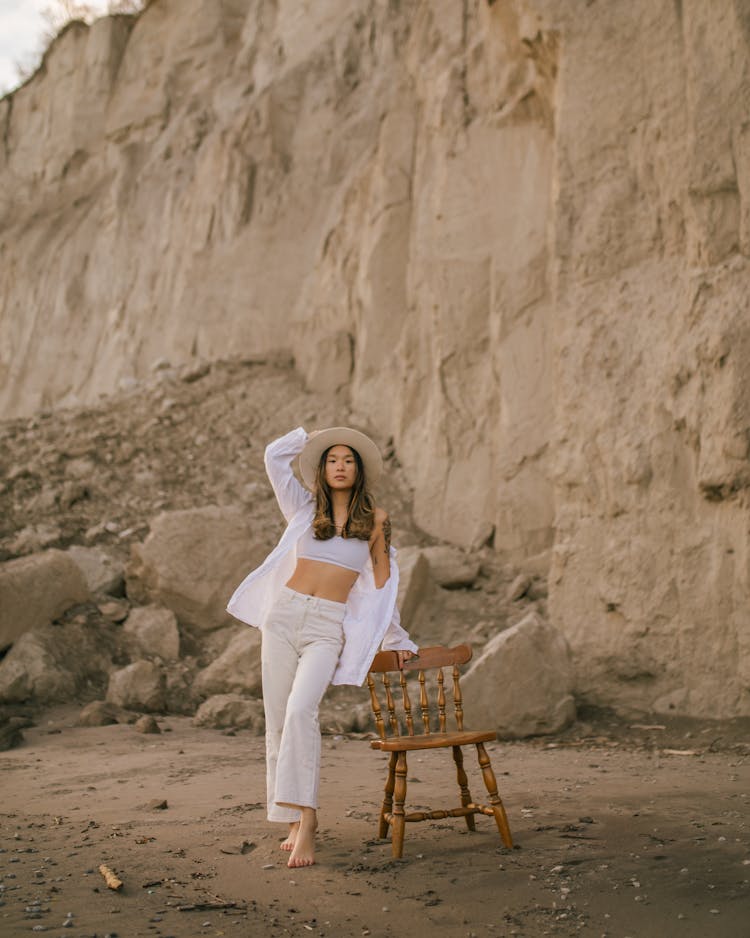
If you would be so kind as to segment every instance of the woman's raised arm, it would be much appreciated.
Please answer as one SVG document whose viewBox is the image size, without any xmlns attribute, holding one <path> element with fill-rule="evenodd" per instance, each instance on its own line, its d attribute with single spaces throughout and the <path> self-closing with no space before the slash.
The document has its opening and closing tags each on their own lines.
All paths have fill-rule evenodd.
<svg viewBox="0 0 750 938">
<path fill-rule="evenodd" d="M 264 459 L 266 471 L 283 515 L 288 522 L 301 507 L 312 499 L 311 493 L 306 490 L 295 477 L 291 467 L 294 457 L 300 453 L 308 439 L 308 434 L 302 427 L 298 427 L 268 445 L 265 450 Z"/>
</svg>

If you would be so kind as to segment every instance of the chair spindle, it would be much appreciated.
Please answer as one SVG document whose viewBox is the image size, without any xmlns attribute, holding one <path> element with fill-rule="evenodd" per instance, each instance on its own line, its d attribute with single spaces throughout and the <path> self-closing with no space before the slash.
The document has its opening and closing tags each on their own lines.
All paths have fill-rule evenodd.
<svg viewBox="0 0 750 938">
<path fill-rule="evenodd" d="M 418 677 L 420 686 L 420 706 L 424 731 L 424 735 L 430 735 L 430 730 L 429 707 L 429 702 L 425 686 L 426 680 L 424 671 L 420 669 Z"/>
<path fill-rule="evenodd" d="M 400 684 L 402 692 L 404 712 L 408 736 L 414 736 L 414 731 L 412 713 L 411 703 L 407 687 L 406 677 L 402 669 L 400 673 Z"/>
<path fill-rule="evenodd" d="M 439 727 L 439 733 L 446 733 L 446 719 L 444 681 L 443 669 L 439 668 L 437 673 L 438 691 L 438 705 Z"/>
<path fill-rule="evenodd" d="M 463 731 L 463 716 L 462 695 L 460 687 L 460 672 L 458 666 L 454 664 L 453 671 L 454 703 L 456 724 L 458 731 Z"/>
<path fill-rule="evenodd" d="M 400 736 L 400 730 L 395 709 L 395 702 L 392 694 L 390 680 L 387 672 L 383 672 L 383 685 L 385 689 L 387 709 L 388 709 L 388 718 L 391 731 L 394 736 Z"/>
<path fill-rule="evenodd" d="M 376 686 L 371 674 L 368 674 L 367 681 L 370 694 L 371 705 L 375 720 L 377 731 L 381 739 L 386 740 L 385 728 L 380 705 L 378 700 Z"/>
</svg>

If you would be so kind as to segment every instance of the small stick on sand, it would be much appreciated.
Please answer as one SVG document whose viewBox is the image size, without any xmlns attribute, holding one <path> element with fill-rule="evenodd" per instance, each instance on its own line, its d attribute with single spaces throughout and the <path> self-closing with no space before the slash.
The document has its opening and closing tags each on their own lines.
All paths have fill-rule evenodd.
<svg viewBox="0 0 750 938">
<path fill-rule="evenodd" d="M 107 887 L 118 892 L 123 887 L 123 883 L 109 867 L 103 864 L 99 866 L 99 871 L 105 880 Z"/>
</svg>

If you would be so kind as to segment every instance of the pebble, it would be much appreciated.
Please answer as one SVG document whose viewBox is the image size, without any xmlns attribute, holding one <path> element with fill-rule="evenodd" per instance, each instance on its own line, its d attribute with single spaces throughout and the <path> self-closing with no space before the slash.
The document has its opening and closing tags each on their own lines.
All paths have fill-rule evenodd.
<svg viewBox="0 0 750 938">
<path fill-rule="evenodd" d="M 160 799 L 156 798 L 158 799 L 153 799 L 147 803 L 146 808 L 150 810 L 166 810 L 168 807 L 168 803 L 166 799 Z"/>
</svg>

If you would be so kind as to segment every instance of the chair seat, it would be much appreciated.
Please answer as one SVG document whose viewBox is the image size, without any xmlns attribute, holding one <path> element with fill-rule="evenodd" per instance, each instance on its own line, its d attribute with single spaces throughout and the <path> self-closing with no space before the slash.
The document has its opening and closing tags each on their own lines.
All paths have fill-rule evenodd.
<svg viewBox="0 0 750 938">
<path fill-rule="evenodd" d="M 371 740 L 370 747 L 381 751 L 394 752 L 432 749 L 453 746 L 461 746 L 497 740 L 497 733 L 493 731 L 475 732 L 461 731 L 450 733 L 432 733 L 428 735 L 421 735 L 394 737 L 386 739 Z"/>
</svg>

